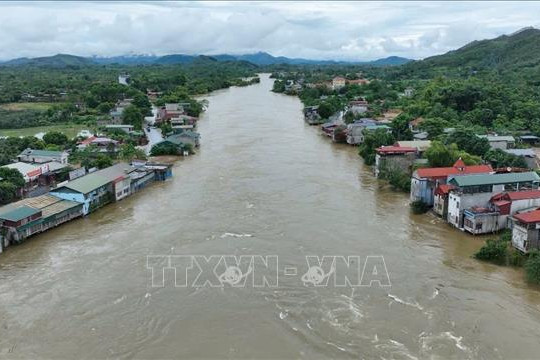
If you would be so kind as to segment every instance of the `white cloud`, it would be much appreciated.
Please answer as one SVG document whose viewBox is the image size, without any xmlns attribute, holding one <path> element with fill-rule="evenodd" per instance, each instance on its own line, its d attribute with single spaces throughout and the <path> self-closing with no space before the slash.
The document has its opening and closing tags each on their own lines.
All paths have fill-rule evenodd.
<svg viewBox="0 0 540 360">
<path fill-rule="evenodd" d="M 65 53 L 80 55 L 120 55 L 129 53 L 162 54 L 176 53 L 197 54 L 242 53 L 265 51 L 278 55 L 327 59 L 347 59 L 351 60 L 370 59 L 393 55 L 420 58 L 452 50 L 474 40 L 493 37 L 531 25 L 538 25 L 537 15 L 540 11 L 540 4 L 532 2 L 512 3 L 491 2 L 300 2 L 140 2 L 136 3 L 112 2 L 42 2 L 0 3 L 0 58 L 5 59 L 23 56 L 31 57 Z"/>
</svg>

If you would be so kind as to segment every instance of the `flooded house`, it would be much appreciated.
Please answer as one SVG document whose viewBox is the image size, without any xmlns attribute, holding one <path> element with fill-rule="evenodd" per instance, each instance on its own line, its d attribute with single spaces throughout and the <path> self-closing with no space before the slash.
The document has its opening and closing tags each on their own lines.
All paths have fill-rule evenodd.
<svg viewBox="0 0 540 360">
<path fill-rule="evenodd" d="M 478 208 L 490 208 L 490 200 L 496 194 L 506 191 L 524 191 L 538 189 L 540 178 L 535 172 L 524 172 L 520 173 L 494 174 L 483 174 L 454 176 L 447 182 L 455 187 L 450 191 L 448 201 L 448 211 L 447 220 L 451 225 L 460 229 L 464 228 L 465 211 L 475 207 Z"/>
<path fill-rule="evenodd" d="M 348 105 L 349 111 L 350 111 L 355 115 L 363 114 L 364 113 L 368 111 L 368 105 L 369 105 L 367 101 L 363 99 L 359 99 L 361 100 L 356 100 L 350 101 Z"/>
<path fill-rule="evenodd" d="M 441 217 L 446 220 L 448 212 L 448 200 L 450 191 L 455 187 L 449 184 L 441 184 L 436 187 L 434 194 L 434 202 L 433 209 L 435 213 Z"/>
<path fill-rule="evenodd" d="M 76 218 L 82 216 L 83 212 L 82 208 L 82 204 L 46 194 L 40 196 L 24 199 L 17 202 L 6 205 L 0 208 L 0 226 L 3 234 L 0 238 L 0 252 L 6 247 L 11 244 L 18 243 L 31 236 L 42 232 Z"/>
<path fill-rule="evenodd" d="M 130 178 L 128 174 L 131 167 L 125 163 L 120 163 L 75 179 L 55 189 L 50 191 L 50 194 L 56 197 L 77 202 L 83 204 L 83 215 L 86 215 L 114 200 L 119 200 L 128 195 L 129 195 L 129 182 L 125 179 Z"/>
<path fill-rule="evenodd" d="M 318 106 L 309 106 L 304 108 L 304 120 L 310 125 L 316 125 L 320 124 L 324 121 L 323 120 L 319 114 L 318 111 Z"/>
<path fill-rule="evenodd" d="M 512 245 L 521 252 L 526 254 L 533 250 L 540 250 L 540 209 L 528 212 L 514 215 L 512 220 L 513 224 L 512 231 Z"/>
<path fill-rule="evenodd" d="M 417 148 L 413 147 L 389 146 L 383 146 L 376 149 L 375 164 L 375 176 L 378 177 L 386 170 L 398 170 L 406 174 L 410 174 L 412 166 L 418 155 Z"/>
<path fill-rule="evenodd" d="M 180 115 L 184 115 L 185 111 L 184 106 L 178 103 L 168 103 L 163 106 L 159 108 L 157 113 L 156 120 L 156 124 L 167 122 L 174 118 L 178 118 Z"/>
<path fill-rule="evenodd" d="M 494 172 L 490 165 L 476 165 L 468 166 L 459 158 L 452 167 L 425 168 L 421 168 L 414 171 L 411 180 L 411 186 L 410 199 L 412 202 L 417 201 L 421 201 L 428 205 L 434 205 L 434 194 L 436 187 L 442 184 L 446 184 L 449 178 L 473 174 L 488 174 Z"/>
<path fill-rule="evenodd" d="M 363 131 L 369 126 L 373 126 L 377 124 L 376 120 L 368 118 L 362 118 L 364 119 L 357 120 L 352 123 L 347 125 L 347 137 L 346 142 L 351 145 L 357 145 L 363 143 L 364 135 Z"/>
</svg>

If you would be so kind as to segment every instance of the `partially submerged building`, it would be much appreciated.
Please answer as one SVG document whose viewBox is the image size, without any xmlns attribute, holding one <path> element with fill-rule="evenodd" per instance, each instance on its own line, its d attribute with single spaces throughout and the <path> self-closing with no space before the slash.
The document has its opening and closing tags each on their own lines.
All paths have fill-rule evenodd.
<svg viewBox="0 0 540 360">
<path fill-rule="evenodd" d="M 447 182 L 455 187 L 449 192 L 448 207 L 448 214 L 447 219 L 450 224 L 460 229 L 464 229 L 464 211 L 473 208 L 489 208 L 491 198 L 496 194 L 506 191 L 512 192 L 517 191 L 524 191 L 538 189 L 540 181 L 540 177 L 534 172 L 517 173 L 474 175 L 469 175 L 455 176 Z"/>
<path fill-rule="evenodd" d="M 411 180 L 411 187 L 410 198 L 412 202 L 417 201 L 421 201 L 428 205 L 433 205 L 434 201 L 434 192 L 437 187 L 442 184 L 446 184 L 449 178 L 473 174 L 488 174 L 494 172 L 490 165 L 476 165 L 468 166 L 459 158 L 452 167 L 425 168 L 421 168 L 414 171 Z"/>
<path fill-rule="evenodd" d="M 540 250 L 540 210 L 534 210 L 534 211 L 518 214 L 513 217 L 512 240 L 512 245 L 517 249 L 526 254 L 533 250 Z"/>
<path fill-rule="evenodd" d="M 11 244 L 18 243 L 31 236 L 62 224 L 83 215 L 82 204 L 46 194 L 40 196 L 24 199 L 14 203 L 9 204 L 0 208 L 0 224 L 3 234 L 0 238 L 0 252 L 4 248 Z"/>
</svg>

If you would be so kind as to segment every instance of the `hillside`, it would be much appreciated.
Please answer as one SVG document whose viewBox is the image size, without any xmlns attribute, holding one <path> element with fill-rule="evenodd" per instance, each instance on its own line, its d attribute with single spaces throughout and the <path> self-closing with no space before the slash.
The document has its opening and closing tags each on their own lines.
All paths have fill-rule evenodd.
<svg viewBox="0 0 540 360">
<path fill-rule="evenodd" d="M 1 65 L 8 66 L 14 66 L 25 65 L 41 67 L 57 67 L 80 66 L 86 66 L 96 64 L 92 59 L 71 55 L 65 54 L 58 54 L 53 56 L 33 58 L 20 58 L 8 61 Z"/>
<path fill-rule="evenodd" d="M 487 70 L 500 70 L 504 71 L 518 69 L 539 67 L 540 63 L 540 30 L 532 28 L 526 28 L 509 35 L 503 35 L 494 39 L 474 41 L 458 49 L 445 54 L 431 57 L 408 64 L 403 69 L 410 71 L 414 71 L 443 72 L 455 70 L 480 71 Z"/>
</svg>

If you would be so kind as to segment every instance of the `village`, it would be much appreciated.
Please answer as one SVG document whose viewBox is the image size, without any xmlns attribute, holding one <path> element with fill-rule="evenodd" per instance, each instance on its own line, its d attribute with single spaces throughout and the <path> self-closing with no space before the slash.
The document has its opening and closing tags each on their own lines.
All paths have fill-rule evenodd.
<svg viewBox="0 0 540 360">
<path fill-rule="evenodd" d="M 523 255 L 540 249 L 540 178 L 535 170 L 539 169 L 536 145 L 540 140 L 536 135 L 524 134 L 516 137 L 508 135 L 488 134 L 474 135 L 479 139 L 485 139 L 492 151 L 501 152 L 520 161 L 521 167 L 502 166 L 493 168 L 488 162 L 467 165 L 460 156 L 451 166 L 430 167 L 425 153 L 432 145 L 428 132 L 421 130 L 422 118 L 415 118 L 407 124 L 413 140 L 399 140 L 392 144 L 379 146 L 374 149 L 373 174 L 378 178 L 389 180 L 388 174 L 402 174 L 402 181 L 411 183 L 400 188 L 410 188 L 410 204 L 415 213 L 431 212 L 456 229 L 473 235 L 494 234 L 507 229 L 511 232 L 511 245 Z M 319 106 L 304 106 L 304 120 L 310 125 L 319 125 L 322 133 L 333 141 L 361 147 L 370 133 L 388 134 L 392 133 L 392 122 L 401 111 L 397 109 L 390 109 L 377 118 L 362 117 L 370 112 L 370 104 L 362 96 L 349 101 L 339 111 L 326 118 L 320 117 Z M 285 93 L 296 94 L 304 88 L 322 87 L 334 91 L 353 84 L 369 84 L 369 79 L 350 80 L 337 75 L 330 82 L 313 84 L 290 80 L 285 83 Z M 408 87 L 399 96 L 406 98 L 413 96 L 415 89 Z M 452 134 L 456 128 L 443 128 L 443 134 Z M 329 96 L 323 95 L 320 100 L 325 101 Z M 345 121 L 346 116 L 353 120 Z"/>
<path fill-rule="evenodd" d="M 144 129 L 138 130 L 134 125 L 125 123 L 125 112 L 135 99 L 119 99 L 107 118 L 98 123 L 98 131 L 82 130 L 78 135 L 74 149 L 50 150 L 26 148 L 9 164 L 0 167 L 5 172 L 14 171 L 20 173 L 25 182 L 16 190 L 19 200 L 0 207 L 0 253 L 11 245 L 20 244 L 28 238 L 78 218 L 89 215 L 107 204 L 119 201 L 140 191 L 155 181 L 165 181 L 173 176 L 171 156 L 188 156 L 198 148 L 200 136 L 196 131 L 198 118 L 187 114 L 190 103 L 166 103 L 161 106 L 152 105 L 152 116 L 144 116 Z M 129 75 L 121 74 L 118 78 L 118 84 L 129 86 Z M 153 103 L 160 94 L 148 89 L 147 97 Z M 80 154 L 90 155 L 88 160 Z"/>
</svg>

